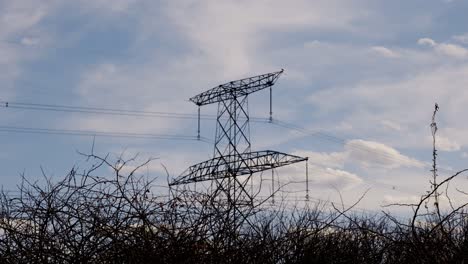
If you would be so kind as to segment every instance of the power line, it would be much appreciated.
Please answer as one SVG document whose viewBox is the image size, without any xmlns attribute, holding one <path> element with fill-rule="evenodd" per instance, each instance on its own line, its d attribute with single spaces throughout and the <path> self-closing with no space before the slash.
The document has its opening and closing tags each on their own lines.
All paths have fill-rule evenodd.
<svg viewBox="0 0 468 264">
<path fill-rule="evenodd" d="M 124 116 L 156 117 L 162 118 L 183 119 L 198 119 L 198 114 L 154 111 L 131 110 L 111 108 L 92 107 L 74 106 L 70 106 L 51 104 L 28 103 L 8 101 L 0 101 L 0 107 L 18 109 L 43 111 L 64 112 L 73 113 L 96 114 Z M 216 120 L 216 115 L 200 115 L 200 118 L 206 120 Z M 253 117 L 249 119 L 254 122 L 268 122 L 267 118 Z"/>
<path fill-rule="evenodd" d="M 197 114 L 153 111 L 130 110 L 111 108 L 92 107 L 72 106 L 68 106 L 53 104 L 48 104 L 28 103 L 8 101 L 0 101 L 0 106 L 6 108 L 11 108 L 31 110 L 67 112 L 114 115 L 140 116 L 182 119 L 198 119 Z M 341 145 L 345 144 L 347 140 L 342 138 L 337 137 L 322 131 L 310 131 L 291 123 L 276 119 L 271 121 L 265 118 L 254 117 L 249 120 L 260 122 L 271 123 L 291 130 L 295 130 L 304 134 L 321 138 Z M 351 148 L 369 152 L 388 158 L 394 161 L 407 161 L 384 153 L 374 151 L 368 148 L 355 145 L 350 145 Z M 216 115 L 200 115 L 200 119 L 212 120 L 216 119 Z"/>
<path fill-rule="evenodd" d="M 132 110 L 112 108 L 74 106 L 69 106 L 54 104 L 46 104 L 6 101 L 0 100 L 0 107 L 7 108 L 42 111 L 65 112 L 89 114 L 98 114 L 122 116 L 130 116 L 153 117 L 175 119 L 198 119 L 197 114 L 155 111 Z M 251 117 L 249 121 L 261 123 L 270 123 L 287 129 L 294 130 L 308 136 L 311 136 L 320 138 L 336 144 L 342 145 L 346 144 L 348 140 L 335 136 L 323 131 L 312 131 L 291 123 L 276 119 L 270 120 L 266 118 L 255 117 Z M 370 153 L 384 158 L 391 161 L 402 162 L 400 163 L 408 162 L 408 160 L 389 155 L 385 153 L 372 150 L 372 149 L 354 144 L 348 144 L 350 148 Z M 216 115 L 200 115 L 200 118 L 204 120 L 216 120 Z M 423 163 L 424 167 L 428 167 L 429 165 Z M 444 170 L 451 173 L 454 171 Z"/>
<path fill-rule="evenodd" d="M 0 101 L 0 105 L 5 108 L 13 108 L 31 110 L 51 111 L 64 112 L 86 113 L 93 114 L 123 115 L 134 116 L 164 117 L 172 118 L 193 119 L 198 117 L 194 114 L 181 113 L 165 112 L 146 111 L 134 110 L 130 110 L 110 108 L 89 107 L 73 106 L 69 106 L 50 104 L 24 103 L 20 102 Z M 203 115 L 203 117 L 208 118 L 213 117 L 211 116 Z"/>
<path fill-rule="evenodd" d="M 198 140 L 198 138 L 194 136 L 183 135 L 167 134 L 153 134 L 139 133 L 117 132 L 94 131 L 84 130 L 55 129 L 39 128 L 24 127 L 8 126 L 0 126 L 0 132 L 13 133 L 23 133 L 46 134 L 62 135 L 75 136 L 89 136 L 106 137 L 129 138 L 154 139 L 177 140 Z M 213 143 L 203 137 L 199 140 L 206 143 Z"/>
<path fill-rule="evenodd" d="M 47 104 L 29 103 L 9 101 L 0 101 L 0 106 L 6 108 L 11 108 L 31 110 L 67 112 L 114 115 L 139 116 L 184 119 L 196 119 L 198 118 L 197 114 L 182 113 L 153 111 L 129 110 L 112 108 L 91 107 L 73 106 L 68 106 L 53 104 Z M 346 144 L 347 140 L 321 131 L 311 131 L 291 123 L 276 119 L 271 121 L 265 118 L 253 117 L 249 119 L 254 122 L 272 123 L 281 127 L 300 132 L 306 135 L 318 137 L 341 145 Z M 390 160 L 403 162 L 408 161 L 380 152 L 374 151 L 371 149 L 351 144 L 350 147 L 356 149 L 372 153 L 386 158 Z M 216 115 L 200 115 L 200 119 L 212 120 L 216 119 Z"/>
<path fill-rule="evenodd" d="M 297 131 L 307 136 L 312 136 L 321 138 L 330 142 L 342 145 L 347 144 L 348 140 L 326 133 L 322 131 L 312 131 L 305 128 L 300 127 L 294 124 L 278 120 L 273 120 L 273 124 L 283 127 L 288 129 Z M 372 149 L 354 144 L 349 144 L 348 146 L 353 149 L 364 151 L 375 155 L 380 156 L 390 161 L 395 161 L 404 163 L 409 161 L 408 160 L 400 158 L 381 152 L 375 151 Z M 422 163 L 424 167 L 429 167 L 429 165 Z"/>
</svg>

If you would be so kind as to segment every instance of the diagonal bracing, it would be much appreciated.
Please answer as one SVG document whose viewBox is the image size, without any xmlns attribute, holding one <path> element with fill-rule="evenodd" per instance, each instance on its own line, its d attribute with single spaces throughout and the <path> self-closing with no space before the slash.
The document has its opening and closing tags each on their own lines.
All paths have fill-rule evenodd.
<svg viewBox="0 0 468 264">
<path fill-rule="evenodd" d="M 178 179 L 169 185 L 190 184 L 188 183 L 200 182 L 225 178 L 236 176 L 248 175 L 300 162 L 307 161 L 307 158 L 287 154 L 270 150 L 260 151 L 244 153 L 240 155 L 238 161 L 228 156 L 218 157 L 190 166 L 186 172 L 177 178 Z"/>
<path fill-rule="evenodd" d="M 284 70 L 280 71 L 269 73 L 234 81 L 219 85 L 189 99 L 199 107 L 198 113 L 200 117 L 200 107 L 209 104 L 218 103 L 218 109 L 213 158 L 190 167 L 181 175 L 171 182 L 169 186 L 186 185 L 199 182 L 210 181 L 215 184 L 211 193 L 213 199 L 226 198 L 237 211 L 239 203 L 253 205 L 253 195 L 247 191 L 245 187 L 255 173 L 264 171 L 308 160 L 305 158 L 271 150 L 259 151 L 251 151 L 250 133 L 248 107 L 248 95 L 270 87 L 270 115 L 271 111 L 271 89 Z M 198 132 L 200 131 L 200 121 L 199 123 Z"/>
</svg>

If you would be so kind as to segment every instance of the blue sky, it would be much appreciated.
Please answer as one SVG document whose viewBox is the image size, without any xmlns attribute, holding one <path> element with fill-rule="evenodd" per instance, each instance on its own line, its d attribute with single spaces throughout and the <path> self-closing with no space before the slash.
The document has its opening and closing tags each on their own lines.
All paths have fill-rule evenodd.
<svg viewBox="0 0 468 264">
<path fill-rule="evenodd" d="M 311 179 L 311 195 L 320 199 L 337 199 L 337 190 L 350 201 L 369 189 L 361 207 L 376 210 L 384 203 L 415 201 L 429 186 L 431 154 L 430 121 L 434 103 L 440 105 L 438 142 L 441 178 L 465 167 L 468 156 L 468 125 L 463 122 L 468 101 L 468 36 L 466 11 L 468 2 L 460 0 L 363 1 L 266 1 L 164 1 L 106 0 L 48 1 L 18 0 L 0 2 L 0 100 L 4 101 L 127 109 L 132 110 L 196 113 L 196 107 L 187 101 L 191 96 L 227 81 L 278 70 L 284 67 L 285 73 L 274 88 L 274 115 L 277 119 L 340 138 L 332 141 L 328 136 L 310 136 L 269 124 L 251 124 L 253 150 L 273 149 L 310 157 Z M 30 179 L 40 179 L 41 165 L 48 175 L 59 178 L 73 166 L 87 166 L 77 151 L 88 152 L 94 138 L 0 132 L 0 183 L 7 189 L 13 189 L 23 172 Z M 9 126 L 142 133 L 196 135 L 196 121 L 140 117 L 130 117 L 22 110 L 0 108 L 0 125 Z M 152 156 L 158 158 L 145 172 L 165 179 L 162 163 L 174 177 L 191 164 L 210 158 L 213 146 L 202 142 L 96 137 L 96 151 L 102 154 L 139 153 L 142 160 Z M 268 92 L 260 92 L 249 99 L 251 116 L 268 117 Z M 303 179 L 303 167 L 290 167 L 278 171 L 281 180 Z M 213 121 L 202 121 L 202 136 L 214 138 Z M 203 114 L 215 114 L 216 106 L 202 108 Z M 466 176 L 456 182 L 457 187 L 468 187 Z M 454 201 L 460 201 L 465 197 L 453 190 Z M 305 186 L 295 185 L 290 187 L 301 192 Z"/>
</svg>

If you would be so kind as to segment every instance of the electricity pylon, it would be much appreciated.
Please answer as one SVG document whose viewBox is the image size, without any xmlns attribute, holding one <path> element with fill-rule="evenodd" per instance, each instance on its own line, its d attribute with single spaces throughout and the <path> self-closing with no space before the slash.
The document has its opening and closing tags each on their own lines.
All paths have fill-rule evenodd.
<svg viewBox="0 0 468 264">
<path fill-rule="evenodd" d="M 235 218 L 236 212 L 242 215 L 241 206 L 253 207 L 255 194 L 248 190 L 248 184 L 251 180 L 252 174 L 308 160 L 308 158 L 291 155 L 273 150 L 251 151 L 250 133 L 248 107 L 248 95 L 270 87 L 270 121 L 271 119 L 271 88 L 283 72 L 283 71 L 269 73 L 234 81 L 222 84 L 189 99 L 198 106 L 198 116 L 200 121 L 200 106 L 217 103 L 218 107 L 216 130 L 214 148 L 214 158 L 191 166 L 181 175 L 171 182 L 170 186 L 180 185 L 206 181 L 212 181 L 213 188 L 210 194 L 212 200 L 216 200 L 219 204 L 219 208 L 230 208 Z M 200 130 L 200 122 L 198 122 L 198 134 Z"/>
</svg>

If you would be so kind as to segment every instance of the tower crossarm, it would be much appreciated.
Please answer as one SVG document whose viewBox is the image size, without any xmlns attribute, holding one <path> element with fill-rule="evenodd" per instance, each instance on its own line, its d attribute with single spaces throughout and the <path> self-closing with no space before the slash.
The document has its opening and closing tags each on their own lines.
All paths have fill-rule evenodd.
<svg viewBox="0 0 468 264">
<path fill-rule="evenodd" d="M 198 106 L 200 106 L 215 103 L 222 101 L 228 100 L 247 95 L 260 90 L 273 86 L 283 71 L 283 70 L 275 72 L 260 75 L 243 79 L 229 82 L 218 86 L 197 95 L 189 99 Z"/>
<path fill-rule="evenodd" d="M 236 155 L 230 158 L 226 158 L 229 156 L 218 157 L 196 164 L 188 168 L 188 170 L 173 181 L 169 185 L 171 186 L 220 179 L 245 175 L 250 175 L 254 173 L 288 165 L 304 161 L 306 161 L 308 158 L 301 157 L 270 150 L 260 151 L 244 153 L 240 155 Z"/>
</svg>

